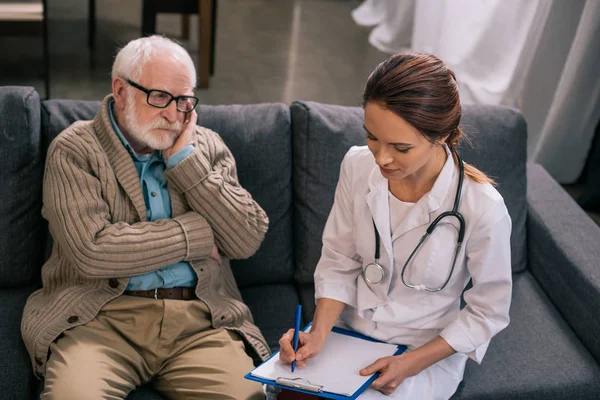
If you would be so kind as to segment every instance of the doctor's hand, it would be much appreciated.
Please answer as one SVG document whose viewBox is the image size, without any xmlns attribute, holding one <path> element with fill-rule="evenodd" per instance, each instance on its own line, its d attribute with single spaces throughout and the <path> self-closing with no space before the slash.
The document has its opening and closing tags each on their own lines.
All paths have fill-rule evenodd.
<svg viewBox="0 0 600 400">
<path fill-rule="evenodd" d="M 301 331 L 299 332 L 298 351 L 294 354 L 293 345 L 294 329 L 291 329 L 283 335 L 279 341 L 280 347 L 280 360 L 288 364 L 296 360 L 296 366 L 303 367 L 307 365 L 307 360 L 319 354 L 323 347 L 327 336 L 313 332 L 306 333 Z"/>
<path fill-rule="evenodd" d="M 421 372 L 412 356 L 412 352 L 399 355 L 381 358 L 376 361 L 372 364 L 360 370 L 360 375 L 365 376 L 371 375 L 380 371 L 380 376 L 370 386 L 386 395 L 391 395 L 403 381 L 408 378 L 416 375 Z"/>
</svg>

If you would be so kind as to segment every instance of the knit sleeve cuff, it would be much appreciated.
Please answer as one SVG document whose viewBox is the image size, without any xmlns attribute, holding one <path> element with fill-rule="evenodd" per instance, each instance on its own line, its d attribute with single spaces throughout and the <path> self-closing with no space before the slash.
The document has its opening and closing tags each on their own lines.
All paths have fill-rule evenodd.
<svg viewBox="0 0 600 400">
<path fill-rule="evenodd" d="M 167 168 L 169 169 L 174 167 L 192 153 L 194 149 L 194 146 L 190 144 L 173 154 L 169 157 L 166 163 Z"/>
<path fill-rule="evenodd" d="M 186 238 L 187 252 L 184 261 L 188 261 L 202 259 L 209 257 L 212 251 L 214 243 L 214 239 L 212 230 L 206 219 L 196 212 L 188 212 L 184 214 L 173 218 L 173 220 L 179 223 L 183 230 Z"/>
<path fill-rule="evenodd" d="M 211 171 L 212 169 L 211 165 L 198 147 L 196 147 L 192 153 L 172 168 L 166 170 L 166 177 L 174 184 L 176 190 L 181 193 L 185 193 L 202 182 Z"/>
</svg>

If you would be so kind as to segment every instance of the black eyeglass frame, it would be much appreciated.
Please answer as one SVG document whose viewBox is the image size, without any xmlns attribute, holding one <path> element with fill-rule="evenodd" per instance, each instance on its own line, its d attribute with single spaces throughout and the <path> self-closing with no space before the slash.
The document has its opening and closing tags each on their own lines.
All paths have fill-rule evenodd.
<svg viewBox="0 0 600 400">
<path fill-rule="evenodd" d="M 192 96 L 174 96 L 168 92 L 156 89 L 148 89 L 134 82 L 129 79 L 126 79 L 126 82 L 133 87 L 145 93 L 147 96 L 146 100 L 148 105 L 156 108 L 163 109 L 168 107 L 174 99 L 176 101 L 176 105 L 177 111 L 181 112 L 186 113 L 192 112 L 196 107 L 199 101 L 198 97 Z M 170 96 L 170 100 L 163 106 L 160 106 L 150 103 L 150 97 L 153 92 L 158 92 Z M 180 99 L 192 99 L 194 102 L 194 107 L 190 110 L 181 110 L 178 103 Z"/>
</svg>

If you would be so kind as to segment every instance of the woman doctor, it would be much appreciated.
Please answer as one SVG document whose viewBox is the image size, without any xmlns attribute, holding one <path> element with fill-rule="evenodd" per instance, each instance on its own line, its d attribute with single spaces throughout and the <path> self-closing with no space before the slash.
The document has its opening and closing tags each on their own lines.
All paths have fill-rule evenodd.
<svg viewBox="0 0 600 400">
<path fill-rule="evenodd" d="M 455 75 L 442 61 L 432 55 L 418 54 L 398 54 L 380 64 L 368 79 L 363 96 L 364 126 L 368 146 L 351 148 L 343 160 L 333 206 L 324 230 L 322 254 L 315 273 L 317 305 L 311 332 L 300 334 L 298 351 L 294 353 L 292 346 L 293 329 L 282 336 L 280 358 L 287 363 L 296 360 L 298 366 L 304 366 L 320 352 L 333 325 L 341 326 L 385 342 L 408 345 L 408 351 L 401 355 L 378 359 L 360 371 L 362 375 L 381 373 L 361 398 L 446 399 L 451 397 L 462 380 L 467 357 L 480 363 L 492 338 L 508 325 L 512 285 L 510 247 L 511 221 L 503 200 L 490 178 L 476 168 L 461 161 L 456 149 L 463 132 L 459 127 L 461 108 Z M 464 292 L 465 307 L 461 309 L 461 294 L 471 279 L 472 287 Z"/>
</svg>

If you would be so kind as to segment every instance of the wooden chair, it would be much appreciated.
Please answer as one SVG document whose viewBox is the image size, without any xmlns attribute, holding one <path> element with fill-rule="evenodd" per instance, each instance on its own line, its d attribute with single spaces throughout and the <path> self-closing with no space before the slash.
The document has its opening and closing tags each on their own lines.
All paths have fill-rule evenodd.
<svg viewBox="0 0 600 400">
<path fill-rule="evenodd" d="M 50 96 L 49 56 L 48 38 L 47 13 L 46 0 L 34 1 L 11 1 L 10 2 L 0 1 L 0 36 L 41 36 L 43 47 L 43 61 L 45 92 L 47 100 Z"/>
<path fill-rule="evenodd" d="M 209 75 L 213 75 L 214 71 L 214 57 L 217 3 L 216 0 L 170 0 L 166 1 L 162 0 L 143 0 L 142 21 L 142 34 L 147 35 L 154 34 L 156 30 L 156 15 L 159 13 L 175 13 L 182 14 L 182 35 L 185 39 L 189 39 L 189 14 L 199 14 L 199 55 L 197 65 L 198 69 L 199 81 L 198 86 L 201 88 L 209 88 Z"/>
<path fill-rule="evenodd" d="M 142 7 L 142 35 L 151 35 L 156 33 L 156 17 L 158 13 L 175 13 L 182 14 L 182 37 L 189 40 L 189 14 L 199 14 L 199 54 L 197 65 L 199 79 L 198 88 L 208 88 L 209 84 L 209 76 L 214 73 L 214 57 L 216 22 L 217 0 L 143 0 Z M 88 34 L 89 46 L 92 51 L 95 47 L 95 6 L 96 0 L 88 0 L 89 9 L 88 16 L 89 21 L 88 26 Z"/>
</svg>

